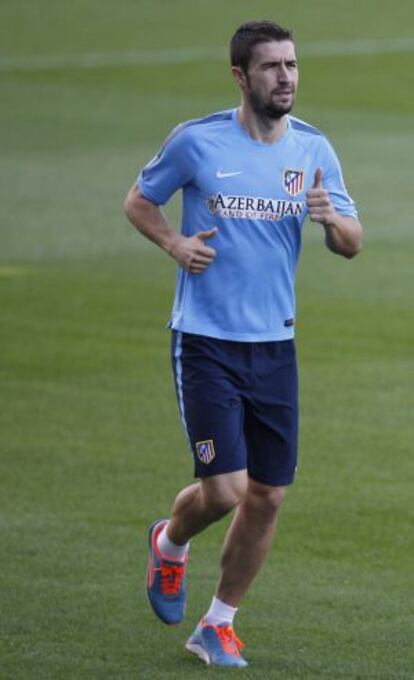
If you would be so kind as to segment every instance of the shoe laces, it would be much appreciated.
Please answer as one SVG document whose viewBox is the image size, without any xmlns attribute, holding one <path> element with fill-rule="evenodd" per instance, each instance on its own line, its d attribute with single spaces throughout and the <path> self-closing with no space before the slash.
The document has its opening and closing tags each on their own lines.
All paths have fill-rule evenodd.
<svg viewBox="0 0 414 680">
<path fill-rule="evenodd" d="M 238 637 L 231 626 L 216 626 L 215 629 L 222 645 L 225 653 L 231 654 L 236 656 L 240 656 L 239 651 L 243 649 L 245 645 Z"/>
<path fill-rule="evenodd" d="M 177 594 L 180 590 L 185 573 L 185 564 L 167 564 L 164 562 L 161 566 L 161 587 L 163 594 L 167 594 L 172 595 Z"/>
</svg>

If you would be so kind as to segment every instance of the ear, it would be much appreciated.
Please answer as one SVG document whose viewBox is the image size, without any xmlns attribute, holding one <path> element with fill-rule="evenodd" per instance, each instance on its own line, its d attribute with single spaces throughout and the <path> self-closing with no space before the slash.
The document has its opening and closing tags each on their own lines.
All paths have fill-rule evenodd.
<svg viewBox="0 0 414 680">
<path fill-rule="evenodd" d="M 232 66 L 231 68 L 231 72 L 234 79 L 239 86 L 239 87 L 243 88 L 245 86 L 246 82 L 246 76 L 242 69 L 240 67 L 236 66 Z"/>
</svg>

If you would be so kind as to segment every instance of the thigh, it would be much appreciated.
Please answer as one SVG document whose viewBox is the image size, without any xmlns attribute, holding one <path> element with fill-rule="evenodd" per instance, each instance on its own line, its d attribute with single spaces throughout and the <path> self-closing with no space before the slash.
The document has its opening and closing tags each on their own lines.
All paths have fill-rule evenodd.
<svg viewBox="0 0 414 680">
<path fill-rule="evenodd" d="M 179 332 L 173 332 L 172 343 L 172 360 L 177 396 L 181 418 L 189 440 L 194 460 L 195 476 L 203 478 L 247 468 L 247 454 L 244 431 L 244 405 L 238 389 L 231 377 L 227 364 L 225 347 L 222 341 Z"/>
<path fill-rule="evenodd" d="M 298 414 L 298 394 L 296 357 L 294 341 L 290 340 L 274 343 L 264 343 L 255 349 L 255 379 L 253 388 L 245 407 L 245 431 L 248 453 L 248 471 L 251 478 L 261 483 L 276 486 L 283 486 L 293 483 L 297 462 Z"/>
</svg>

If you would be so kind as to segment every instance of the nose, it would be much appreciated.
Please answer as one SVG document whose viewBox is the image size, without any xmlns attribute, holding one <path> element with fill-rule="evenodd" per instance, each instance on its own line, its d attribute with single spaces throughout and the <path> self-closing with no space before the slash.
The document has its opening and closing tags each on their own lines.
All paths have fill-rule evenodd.
<svg viewBox="0 0 414 680">
<path fill-rule="evenodd" d="M 279 66 L 277 73 L 277 78 L 279 83 L 285 83 L 289 81 L 289 72 L 285 64 L 281 63 Z"/>
</svg>

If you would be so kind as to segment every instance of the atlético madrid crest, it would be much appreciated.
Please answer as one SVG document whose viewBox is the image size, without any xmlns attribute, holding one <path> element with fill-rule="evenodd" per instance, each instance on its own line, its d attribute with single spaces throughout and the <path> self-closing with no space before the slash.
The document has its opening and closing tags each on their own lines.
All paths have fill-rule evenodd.
<svg viewBox="0 0 414 680">
<path fill-rule="evenodd" d="M 304 170 L 289 169 L 285 169 L 283 175 L 283 186 L 286 192 L 290 194 L 291 196 L 295 196 L 303 191 L 304 183 Z"/>
<path fill-rule="evenodd" d="M 213 440 L 207 440 L 201 441 L 196 443 L 196 450 L 197 456 L 202 463 L 207 464 L 211 463 L 215 456 L 215 452 Z"/>
</svg>

